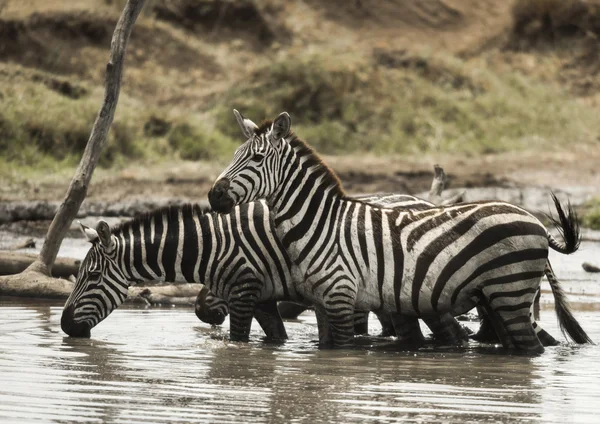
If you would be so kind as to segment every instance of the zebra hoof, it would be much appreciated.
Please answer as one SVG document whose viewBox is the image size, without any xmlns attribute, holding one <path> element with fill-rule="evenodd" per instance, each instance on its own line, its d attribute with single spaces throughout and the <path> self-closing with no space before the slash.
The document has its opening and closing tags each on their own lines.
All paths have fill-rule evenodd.
<svg viewBox="0 0 600 424">
<path fill-rule="evenodd" d="M 473 335 L 472 333 L 469 337 L 473 340 L 483 343 L 499 343 L 500 341 L 493 327 L 490 322 L 484 319 L 477 333 Z"/>
</svg>

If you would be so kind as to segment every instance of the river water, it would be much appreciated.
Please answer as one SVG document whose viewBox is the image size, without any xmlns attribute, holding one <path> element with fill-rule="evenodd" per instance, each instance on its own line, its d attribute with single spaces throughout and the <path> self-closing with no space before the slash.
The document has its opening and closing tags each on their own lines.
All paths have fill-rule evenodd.
<svg viewBox="0 0 600 424">
<path fill-rule="evenodd" d="M 316 346 L 316 322 L 313 313 L 302 314 L 299 320 L 286 322 L 290 341 L 277 345 L 264 343 L 258 326 L 253 327 L 250 344 L 231 343 L 227 339 L 228 324 L 216 329 L 199 322 L 190 308 L 143 308 L 128 306 L 116 311 L 93 331 L 90 339 L 71 339 L 60 332 L 61 303 L 30 301 L 0 298 L 0 422 L 184 422 L 370 422 L 385 423 L 398 421 L 431 422 L 505 422 L 524 421 L 545 423 L 600 422 L 600 346 L 576 346 L 568 344 L 547 348 L 545 354 L 535 357 L 510 355 L 498 348 L 473 344 L 463 349 L 428 345 L 417 350 L 406 350 L 387 339 L 361 337 L 355 350 L 319 350 Z M 598 257 L 598 245 L 584 243 L 580 252 L 570 257 L 551 256 L 554 268 L 572 299 L 576 317 L 593 340 L 600 341 L 600 284 L 597 275 L 582 272 L 580 262 Z M 541 324 L 553 335 L 563 341 L 557 326 L 550 293 L 543 293 Z M 371 322 L 373 333 L 379 329 L 375 321 Z M 477 323 L 466 323 L 474 329 Z"/>
</svg>

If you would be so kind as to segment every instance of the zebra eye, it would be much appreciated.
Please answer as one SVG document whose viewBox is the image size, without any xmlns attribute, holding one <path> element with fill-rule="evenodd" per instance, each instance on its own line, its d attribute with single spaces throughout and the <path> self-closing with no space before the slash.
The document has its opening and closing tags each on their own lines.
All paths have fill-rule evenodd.
<svg viewBox="0 0 600 424">
<path fill-rule="evenodd" d="M 101 272 L 99 271 L 90 271 L 88 274 L 89 278 L 96 280 L 100 279 L 101 275 Z"/>
<path fill-rule="evenodd" d="M 265 156 L 263 153 L 262 153 L 256 152 L 258 153 L 254 153 L 253 157 L 252 155 L 252 160 L 259 162 L 263 160 Z"/>
</svg>

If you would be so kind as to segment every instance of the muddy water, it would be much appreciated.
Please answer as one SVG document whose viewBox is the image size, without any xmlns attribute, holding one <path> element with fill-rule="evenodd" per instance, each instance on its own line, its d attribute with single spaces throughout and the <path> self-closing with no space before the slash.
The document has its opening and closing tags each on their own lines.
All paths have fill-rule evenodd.
<svg viewBox="0 0 600 424">
<path fill-rule="evenodd" d="M 464 349 L 427 346 L 417 350 L 405 350 L 389 341 L 373 337 L 358 339 L 359 346 L 352 350 L 325 351 L 316 349 L 316 323 L 313 315 L 307 312 L 297 321 L 287 323 L 290 341 L 280 345 L 264 344 L 259 328 L 253 327 L 250 345 L 227 342 L 227 325 L 217 330 L 198 322 L 191 309 L 144 309 L 129 307 L 118 310 L 92 332 L 92 339 L 70 339 L 60 331 L 61 304 L 0 299 L 0 421 L 89 422 L 369 422 L 387 423 L 402 419 L 420 422 L 505 422 L 523 420 L 544 423 L 597 422 L 600 415 L 600 347 L 563 345 L 549 348 L 540 357 L 511 356 L 497 348 L 472 345 Z M 577 317 L 593 339 L 600 342 L 600 284 L 596 276 L 581 271 L 580 262 L 599 255 L 596 246 L 583 244 L 580 258 L 552 257 L 558 274 L 573 298 Z M 549 296 L 546 292 L 543 296 L 542 324 L 556 337 L 560 337 Z"/>
</svg>

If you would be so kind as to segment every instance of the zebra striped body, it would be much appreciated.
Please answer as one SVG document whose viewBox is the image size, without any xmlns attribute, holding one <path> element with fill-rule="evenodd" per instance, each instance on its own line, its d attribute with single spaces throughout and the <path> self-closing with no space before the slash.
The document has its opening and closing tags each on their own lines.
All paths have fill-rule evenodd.
<svg viewBox="0 0 600 424">
<path fill-rule="evenodd" d="M 350 317 L 354 308 L 391 313 L 398 321 L 411 317 L 434 317 L 443 314 L 459 315 L 480 304 L 484 305 L 504 346 L 536 352 L 544 351 L 528 315 L 547 263 L 549 242 L 559 250 L 574 251 L 577 245 L 564 246 L 553 239 L 539 220 L 523 209 L 504 202 L 482 202 L 430 208 L 418 211 L 402 208 L 381 208 L 348 198 L 344 193 L 336 176 L 306 144 L 290 133 L 290 116 L 283 112 L 274 122 L 259 128 L 236 115 L 248 140 L 237 151 L 232 162 L 217 180 L 209 194 L 209 201 L 215 210 L 226 211 L 234 205 L 265 198 L 272 207 L 277 234 L 302 275 L 296 290 L 323 311 L 319 315 L 327 318 L 334 344 L 341 347 L 351 342 L 352 328 Z M 576 223 L 570 214 L 563 229 L 578 238 Z"/>
<path fill-rule="evenodd" d="M 253 312 L 269 338 L 285 338 L 285 330 L 274 301 L 281 299 L 303 301 L 294 291 L 292 263 L 277 238 L 265 202 L 258 203 L 238 208 L 229 215 L 212 214 L 196 205 L 163 209 L 126 223 L 111 232 L 104 223 L 96 230 L 85 229 L 93 244 L 81 266 L 77 284 L 65 306 L 63 320 L 65 331 L 69 334 L 87 333 L 124 301 L 130 283 L 143 281 L 194 282 L 204 283 L 206 288 L 199 293 L 196 310 L 197 317 L 212 324 L 221 324 L 228 312 L 228 302 L 234 301 L 236 310 L 232 315 L 231 330 L 233 339 L 246 339 Z M 382 195 L 367 198 L 373 200 L 383 197 L 383 202 L 410 205 L 415 208 L 426 207 L 429 203 L 411 196 L 397 195 Z M 259 308 L 253 311 L 254 304 Z"/>
<path fill-rule="evenodd" d="M 216 296 L 227 301 L 230 310 L 231 336 L 233 340 L 247 340 L 255 304 L 285 299 L 304 300 L 296 294 L 292 279 L 292 264 L 274 235 L 268 207 L 264 202 L 255 202 L 235 209 L 231 214 L 204 213 L 198 205 L 188 205 L 163 209 L 125 223 L 111 232 L 107 224 L 101 221 L 96 231 L 87 229 L 93 245 L 81 265 L 75 289 L 66 303 L 61 322 L 66 333 L 72 335 L 85 334 L 122 303 L 132 282 L 155 281 L 202 283 Z"/>
<path fill-rule="evenodd" d="M 468 335 L 464 328 L 449 314 L 441 320 L 436 317 L 426 317 L 425 321 L 432 332 L 435 339 L 448 344 L 460 344 L 468 340 Z M 426 209 L 435 206 L 429 202 L 411 195 L 387 193 L 355 197 L 356 199 L 373 204 L 389 207 L 400 208 L 408 208 L 414 211 Z M 228 311 L 226 302 L 210 293 L 202 291 L 199 295 L 195 307 L 196 315 L 204 322 L 217 326 L 223 322 Z M 393 323 L 385 313 L 381 312 L 377 316 L 382 326 L 382 336 L 389 336 L 396 333 L 406 341 L 416 342 L 423 339 L 418 321 L 405 322 L 398 326 L 398 331 L 394 331 Z M 368 334 L 368 312 L 356 310 L 353 317 L 355 334 Z M 284 249 L 280 255 L 287 255 Z M 266 336 L 273 338 L 273 334 Z M 276 233 L 273 227 L 272 234 Z"/>
</svg>

